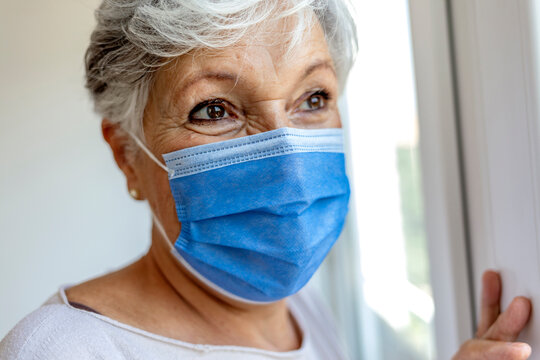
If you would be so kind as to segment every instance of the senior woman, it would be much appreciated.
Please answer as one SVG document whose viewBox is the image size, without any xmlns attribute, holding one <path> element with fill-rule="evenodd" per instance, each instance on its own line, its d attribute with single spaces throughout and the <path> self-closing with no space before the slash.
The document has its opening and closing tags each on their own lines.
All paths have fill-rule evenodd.
<svg viewBox="0 0 540 360">
<path fill-rule="evenodd" d="M 301 289 L 312 276 L 339 235 L 347 210 L 349 188 L 344 169 L 341 125 L 337 102 L 355 53 L 355 29 L 344 0 L 300 0 L 280 1 L 258 0 L 105 0 L 96 12 L 98 23 L 86 55 L 87 84 L 99 113 L 103 116 L 102 131 L 117 163 L 126 177 L 127 189 L 133 198 L 148 202 L 153 215 L 152 243 L 148 253 L 129 267 L 72 287 L 60 289 L 47 303 L 21 321 L 0 344 L 1 359 L 340 359 L 345 358 L 329 315 L 312 293 Z M 530 303 L 518 297 L 504 314 L 499 314 L 500 281 L 498 275 L 489 271 L 485 276 L 482 318 L 477 338 L 465 343 L 455 359 L 526 359 L 531 351 L 526 344 L 512 343 L 528 320 Z"/>
</svg>

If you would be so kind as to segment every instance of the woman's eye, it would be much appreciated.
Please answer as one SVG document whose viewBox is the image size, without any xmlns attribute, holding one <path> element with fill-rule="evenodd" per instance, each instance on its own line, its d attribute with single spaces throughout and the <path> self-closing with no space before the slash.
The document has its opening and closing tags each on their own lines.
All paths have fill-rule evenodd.
<svg viewBox="0 0 540 360">
<path fill-rule="evenodd" d="M 195 120 L 201 120 L 216 121 L 231 117 L 231 116 L 227 111 L 223 103 L 218 101 L 217 103 L 201 104 L 194 109 L 190 114 L 190 119 Z"/>
<path fill-rule="evenodd" d="M 322 93 L 315 93 L 310 96 L 300 105 L 299 109 L 302 110 L 306 110 L 310 111 L 317 110 L 324 108 L 326 105 L 326 101 L 329 97 Z"/>
</svg>

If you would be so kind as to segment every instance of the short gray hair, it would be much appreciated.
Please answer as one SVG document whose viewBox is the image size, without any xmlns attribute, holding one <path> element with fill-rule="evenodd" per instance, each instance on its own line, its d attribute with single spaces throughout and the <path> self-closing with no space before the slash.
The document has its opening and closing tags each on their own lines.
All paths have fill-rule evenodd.
<svg viewBox="0 0 540 360">
<path fill-rule="evenodd" d="M 86 72 L 86 84 L 94 101 L 96 111 L 111 122 L 120 124 L 123 129 L 140 135 L 142 131 L 142 118 L 156 70 L 174 58 L 197 49 L 219 49 L 235 44 L 243 38 L 249 30 L 267 20 L 295 16 L 297 21 L 289 39 L 292 46 L 302 39 L 304 31 L 312 26 L 313 12 L 323 28 L 336 69 L 341 89 L 344 85 L 356 53 L 356 30 L 347 0 L 147 0 L 104 0 L 95 13 L 97 24 L 85 56 Z"/>
</svg>

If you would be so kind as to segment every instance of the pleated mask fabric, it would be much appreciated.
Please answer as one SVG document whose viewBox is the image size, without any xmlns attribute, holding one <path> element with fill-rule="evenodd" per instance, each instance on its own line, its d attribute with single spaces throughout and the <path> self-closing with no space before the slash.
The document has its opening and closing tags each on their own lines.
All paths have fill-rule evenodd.
<svg viewBox="0 0 540 360">
<path fill-rule="evenodd" d="M 289 128 L 280 129 L 225 141 L 187 148 L 163 155 L 169 174 L 170 187 L 174 198 L 181 231 L 174 245 L 173 253 L 194 275 L 219 292 L 236 300 L 257 303 L 266 303 L 279 300 L 295 293 L 305 285 L 317 269 L 341 233 L 347 212 L 350 193 L 343 150 L 343 135 L 341 129 L 320 129 L 312 130 Z"/>
</svg>

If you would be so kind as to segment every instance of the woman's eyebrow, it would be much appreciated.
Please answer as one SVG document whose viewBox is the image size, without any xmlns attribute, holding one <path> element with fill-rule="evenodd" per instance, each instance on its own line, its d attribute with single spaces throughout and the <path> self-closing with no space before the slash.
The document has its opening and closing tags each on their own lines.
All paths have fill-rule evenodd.
<svg viewBox="0 0 540 360">
<path fill-rule="evenodd" d="M 302 80 L 308 77 L 313 72 L 322 68 L 328 69 L 331 70 L 336 76 L 336 73 L 332 62 L 329 58 L 324 60 L 318 60 L 316 61 L 308 67 L 307 68 L 304 72 L 300 80 Z"/>
<path fill-rule="evenodd" d="M 234 74 L 226 72 L 208 72 L 207 71 L 198 73 L 186 81 L 184 85 L 180 88 L 180 92 L 184 92 L 190 87 L 202 80 L 208 79 L 212 79 L 222 81 L 232 81 L 236 82 L 238 80 L 238 76 Z"/>
</svg>

